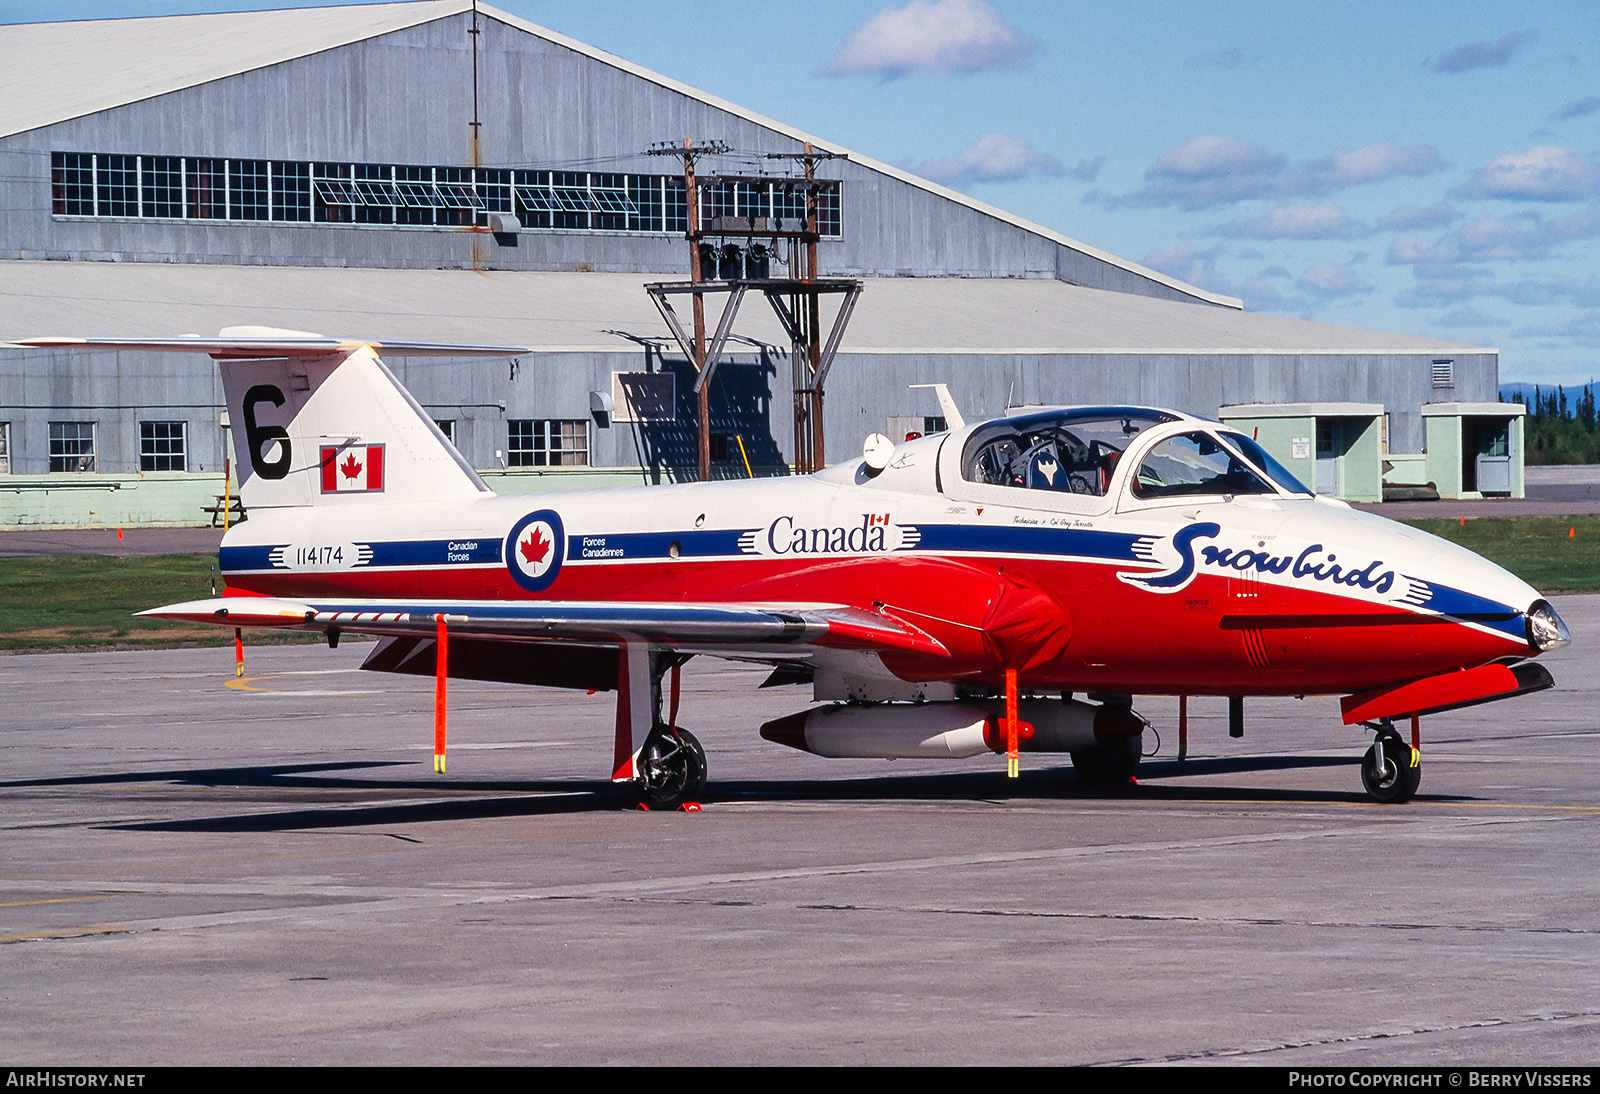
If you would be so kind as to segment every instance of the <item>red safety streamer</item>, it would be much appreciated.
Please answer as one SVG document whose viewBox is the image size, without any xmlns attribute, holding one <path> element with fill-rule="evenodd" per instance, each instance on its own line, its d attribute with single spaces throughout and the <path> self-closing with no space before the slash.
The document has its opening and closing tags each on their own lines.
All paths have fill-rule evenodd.
<svg viewBox="0 0 1600 1094">
<path fill-rule="evenodd" d="M 1005 672 L 1006 704 L 1006 729 L 1008 772 L 1008 778 L 1017 778 L 1019 774 L 1018 678 L 1016 669 L 1007 668 Z"/>
<path fill-rule="evenodd" d="M 437 626 L 436 639 L 436 670 L 434 760 L 435 773 L 445 774 L 445 766 L 447 711 L 447 627 L 443 613 L 435 616 Z"/>
</svg>

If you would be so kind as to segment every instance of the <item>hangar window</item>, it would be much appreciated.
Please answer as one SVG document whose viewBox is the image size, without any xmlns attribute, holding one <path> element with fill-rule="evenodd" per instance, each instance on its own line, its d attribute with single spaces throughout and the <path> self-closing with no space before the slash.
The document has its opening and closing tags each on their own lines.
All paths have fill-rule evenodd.
<svg viewBox="0 0 1600 1094">
<path fill-rule="evenodd" d="M 186 421 L 140 421 L 140 472 L 187 471 L 186 440 Z"/>
<path fill-rule="evenodd" d="M 90 153 L 71 153 L 53 152 L 52 157 L 52 210 L 56 215 L 91 216 L 95 215 L 94 192 L 94 155 Z"/>
<path fill-rule="evenodd" d="M 469 226 L 475 223 L 477 211 L 485 208 L 485 202 L 473 185 L 473 171 L 469 168 L 440 167 L 435 169 L 435 188 L 439 207 L 436 213 L 436 223 L 457 226 Z"/>
<path fill-rule="evenodd" d="M 134 217 L 139 215 L 138 184 L 138 155 L 99 155 L 96 163 L 97 189 L 97 215 L 111 217 Z"/>
<path fill-rule="evenodd" d="M 328 223 L 355 223 L 354 208 L 362 202 L 351 181 L 353 170 L 351 164 L 313 164 L 312 182 L 314 199 L 313 206 L 313 220 Z"/>
<path fill-rule="evenodd" d="M 561 420 L 509 419 L 508 426 L 507 462 L 510 467 L 579 466 L 589 464 L 587 420 Z"/>
<path fill-rule="evenodd" d="M 550 202 L 553 213 L 553 227 L 568 229 L 585 229 L 589 227 L 590 204 L 587 189 L 587 174 L 577 172 L 553 172 L 551 178 Z"/>
<path fill-rule="evenodd" d="M 686 233 L 688 224 L 687 211 L 686 189 L 682 179 L 668 176 L 663 180 L 664 192 L 664 204 L 665 230 L 670 233 Z"/>
<path fill-rule="evenodd" d="M 619 174 L 592 174 L 590 178 L 590 202 L 595 211 L 592 227 L 604 230 L 623 230 L 627 228 L 628 215 L 635 210 L 626 186 L 626 176 Z"/>
<path fill-rule="evenodd" d="M 53 473 L 60 472 L 92 472 L 96 470 L 95 438 L 95 422 L 49 422 L 49 471 Z"/>
<path fill-rule="evenodd" d="M 204 158 L 191 158 L 186 161 L 185 174 L 185 216 L 192 219 L 223 219 L 227 216 L 225 169 L 224 161 L 220 159 Z"/>
<path fill-rule="evenodd" d="M 0 422 L 0 474 L 11 474 L 10 444 L 10 422 Z"/>
<path fill-rule="evenodd" d="M 663 230 L 663 178 L 656 176 L 628 176 L 628 197 L 631 207 L 627 220 L 626 228 L 630 231 L 659 232 Z"/>
<path fill-rule="evenodd" d="M 243 220 L 267 220 L 269 211 L 268 198 L 269 191 L 266 160 L 228 160 L 228 198 L 230 219 Z"/>
<path fill-rule="evenodd" d="M 346 192 L 351 199 L 351 216 L 356 223 L 375 224 L 393 224 L 395 220 L 394 208 L 400 202 L 393 178 L 394 170 L 393 166 L 367 165 L 354 165 L 353 178 Z"/>
<path fill-rule="evenodd" d="M 413 226 L 487 226 L 489 212 L 513 212 L 526 228 L 680 234 L 687 229 L 687 205 L 681 176 L 601 172 L 344 163 L 59 152 L 51 153 L 51 206 L 53 215 Z M 702 217 L 777 218 L 791 222 L 772 226 L 793 231 L 805 219 L 806 183 L 802 180 L 728 180 L 702 192 Z M 840 182 L 816 181 L 819 234 L 833 238 L 840 234 Z"/>
<path fill-rule="evenodd" d="M 1103 496 L 1124 450 L 1141 431 L 1155 424 L 1176 419 L 1170 414 L 1136 408 L 1095 409 L 1091 411 L 1051 411 L 1000 420 L 974 431 L 963 452 L 963 477 L 975 483 Z"/>
<path fill-rule="evenodd" d="M 143 217 L 170 219 L 183 217 L 183 162 L 181 157 L 142 156 L 141 173 L 142 192 L 141 199 L 141 209 Z"/>
<path fill-rule="evenodd" d="M 477 171 L 477 190 L 482 195 L 484 211 L 507 213 L 514 212 L 512 188 L 512 171 L 503 169 L 490 169 Z M 479 224 L 487 225 L 487 217 L 479 218 Z"/>
<path fill-rule="evenodd" d="M 277 221 L 302 222 L 310 220 L 312 207 L 310 176 L 310 164 L 293 162 L 274 161 L 271 165 L 272 220 Z"/>
</svg>

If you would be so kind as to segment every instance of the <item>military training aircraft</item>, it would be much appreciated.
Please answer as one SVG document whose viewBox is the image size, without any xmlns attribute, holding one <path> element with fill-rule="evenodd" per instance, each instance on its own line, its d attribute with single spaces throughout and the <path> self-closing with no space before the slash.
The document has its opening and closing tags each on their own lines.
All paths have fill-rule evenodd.
<svg viewBox="0 0 1600 1094">
<path fill-rule="evenodd" d="M 1546 688 L 1552 677 L 1529 658 L 1569 642 L 1566 626 L 1535 589 L 1466 549 L 1312 493 L 1250 437 L 1208 419 L 1146 407 L 1070 407 L 1015 414 L 896 444 L 874 434 L 861 456 L 808 476 L 526 496 L 494 496 L 377 354 L 515 355 L 520 348 L 353 342 L 275 329 L 235 327 L 212 339 L 32 339 L 18 345 L 207 352 L 219 361 L 249 519 L 226 534 L 219 555 L 225 595 L 142 614 L 217 625 L 377 636 L 364 669 L 438 676 L 441 697 L 447 677 L 617 691 L 612 778 L 636 783 L 645 803 L 663 807 L 697 799 L 707 779 L 704 750 L 677 722 L 678 667 L 695 653 L 773 665 L 772 682 L 811 682 L 815 706 L 760 727 L 764 738 L 828 757 L 965 757 L 1005 753 L 1015 775 L 1019 752 L 1066 752 L 1083 779 L 1126 783 L 1140 759 L 1147 722 L 1133 710 L 1135 695 L 1230 697 L 1230 733 L 1242 734 L 1244 696 L 1341 695 L 1343 719 L 1376 733 L 1360 769 L 1366 792 L 1381 802 L 1407 801 L 1420 783 L 1418 716 Z M 1410 718 L 1409 742 L 1393 725 Z"/>
</svg>

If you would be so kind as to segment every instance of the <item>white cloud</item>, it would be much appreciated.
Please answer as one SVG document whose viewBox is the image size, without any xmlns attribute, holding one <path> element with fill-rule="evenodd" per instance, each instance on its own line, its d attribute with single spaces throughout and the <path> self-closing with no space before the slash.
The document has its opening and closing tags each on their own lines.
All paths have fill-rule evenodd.
<svg viewBox="0 0 1600 1094">
<path fill-rule="evenodd" d="M 1414 204 L 1398 206 L 1379 222 L 1378 228 L 1385 230 L 1398 230 L 1440 228 L 1447 226 L 1459 218 L 1460 213 L 1448 203 L 1442 202 L 1426 206 Z"/>
<path fill-rule="evenodd" d="M 1142 265 L 1170 275 L 1188 283 L 1216 292 L 1226 292 L 1232 287 L 1223 280 L 1215 268 L 1215 262 L 1221 253 L 1218 247 L 1201 251 L 1186 241 L 1158 246 L 1141 259 Z"/>
<path fill-rule="evenodd" d="M 1355 149 L 1343 149 L 1292 167 L 1285 156 L 1230 136 L 1208 135 L 1190 139 L 1168 150 L 1146 172 L 1147 187 L 1125 197 L 1112 200 L 1112 204 L 1139 206 L 1175 205 L 1189 210 L 1209 208 L 1260 198 L 1320 196 L 1347 186 L 1382 181 L 1399 175 L 1422 176 L 1446 166 L 1438 151 L 1430 145 L 1401 146 L 1391 139 Z"/>
<path fill-rule="evenodd" d="M 1347 266 L 1324 262 L 1317 262 L 1304 271 L 1296 281 L 1297 287 L 1320 298 L 1327 299 L 1360 295 L 1371 290 L 1371 286 L 1360 279 L 1354 270 Z"/>
<path fill-rule="evenodd" d="M 999 12 L 985 0 L 913 0 L 904 7 L 885 7 L 852 33 L 823 71 L 832 75 L 878 75 L 894 79 L 917 71 L 944 74 L 1022 69 L 1044 45 L 1037 39 L 1007 26 Z"/>
<path fill-rule="evenodd" d="M 1506 321 L 1502 318 L 1486 313 L 1469 304 L 1463 304 L 1440 316 L 1434 321 L 1436 326 L 1448 328 L 1478 328 L 1503 326 Z"/>
<path fill-rule="evenodd" d="M 1306 192 L 1319 192 L 1361 183 L 1382 181 L 1398 175 L 1422 176 L 1440 169 L 1446 164 L 1436 148 L 1420 144 L 1402 148 L 1392 139 L 1355 149 L 1340 150 L 1310 162 L 1303 168 L 1300 184 Z"/>
<path fill-rule="evenodd" d="M 1461 196 L 1472 198 L 1497 198 L 1550 201 L 1581 200 L 1600 193 L 1600 166 L 1586 157 L 1577 148 L 1549 145 L 1538 145 L 1521 152 L 1506 153 L 1478 171 L 1460 191 Z"/>
<path fill-rule="evenodd" d="M 1074 177 L 1091 183 L 1097 179 L 1100 171 L 1107 159 L 1103 154 L 1098 156 L 1081 158 L 1076 167 L 1072 169 L 1071 173 Z"/>
<path fill-rule="evenodd" d="M 1573 118 L 1585 116 L 1600 110 L 1600 97 L 1590 96 L 1565 104 L 1555 115 L 1556 120 L 1569 120 Z"/>
<path fill-rule="evenodd" d="M 1428 63 L 1428 67 L 1442 73 L 1456 73 L 1487 67 L 1498 67 L 1506 65 L 1521 48 L 1537 39 L 1537 32 L 1532 30 L 1508 33 L 1494 42 L 1483 41 L 1461 44 L 1441 54 Z"/>
<path fill-rule="evenodd" d="M 1335 204 L 1281 206 L 1260 217 L 1220 225 L 1216 230 L 1218 234 L 1263 239 L 1320 239 L 1351 238 L 1365 234 L 1366 229 L 1352 219 Z"/>
<path fill-rule="evenodd" d="M 949 183 L 996 182 L 1011 181 L 1032 175 L 1060 175 L 1064 173 L 1063 165 L 1053 157 L 1036 150 L 1030 141 L 995 132 L 982 134 L 957 155 L 928 161 L 915 168 L 918 173 L 932 180 Z"/>
<path fill-rule="evenodd" d="M 1512 220 L 1487 215 L 1473 218 L 1454 231 L 1430 240 L 1414 233 L 1405 233 L 1392 240 L 1388 254 L 1389 264 L 1427 264 L 1447 266 L 1467 262 L 1511 261 L 1547 258 L 1563 244 L 1600 236 L 1600 205 L 1590 205 L 1583 210 L 1560 218 L 1548 220 L 1536 213 L 1524 214 Z"/>
</svg>

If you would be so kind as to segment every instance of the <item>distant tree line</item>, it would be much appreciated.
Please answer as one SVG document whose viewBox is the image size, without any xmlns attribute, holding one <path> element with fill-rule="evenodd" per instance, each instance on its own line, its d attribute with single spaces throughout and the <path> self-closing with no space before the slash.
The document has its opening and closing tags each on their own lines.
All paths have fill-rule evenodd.
<svg viewBox="0 0 1600 1094">
<path fill-rule="evenodd" d="M 1600 431 L 1597 427 L 1595 386 L 1592 382 L 1571 398 L 1561 385 L 1547 392 L 1540 386 L 1535 386 L 1532 403 L 1528 403 L 1522 392 L 1515 393 L 1513 401 L 1527 405 L 1525 458 L 1528 464 L 1583 464 L 1600 463 Z"/>
</svg>

